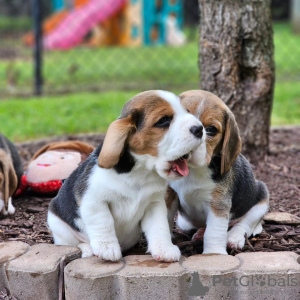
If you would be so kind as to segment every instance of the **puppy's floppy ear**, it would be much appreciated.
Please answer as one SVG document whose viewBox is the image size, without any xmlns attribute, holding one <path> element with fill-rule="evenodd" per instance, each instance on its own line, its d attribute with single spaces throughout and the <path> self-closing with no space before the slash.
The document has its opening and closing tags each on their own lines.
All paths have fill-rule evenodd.
<svg viewBox="0 0 300 300">
<path fill-rule="evenodd" d="M 228 172 L 232 166 L 237 157 L 241 151 L 241 145 L 242 145 L 238 127 L 233 114 L 230 111 L 226 116 L 226 122 L 223 143 L 222 147 L 221 164 L 221 175 Z"/>
<path fill-rule="evenodd" d="M 5 206 L 5 210 L 8 210 L 8 201 L 15 191 L 17 187 L 18 181 L 12 162 L 8 155 L 2 150 L 1 149 L 0 156 L 0 192 L 3 194 Z"/>
<path fill-rule="evenodd" d="M 131 114 L 125 118 L 119 119 L 111 123 L 106 134 L 101 151 L 98 158 L 98 165 L 102 168 L 107 168 L 105 169 L 113 168 L 117 164 L 125 146 L 126 142 L 129 137 L 136 129 L 136 127 Z"/>
</svg>

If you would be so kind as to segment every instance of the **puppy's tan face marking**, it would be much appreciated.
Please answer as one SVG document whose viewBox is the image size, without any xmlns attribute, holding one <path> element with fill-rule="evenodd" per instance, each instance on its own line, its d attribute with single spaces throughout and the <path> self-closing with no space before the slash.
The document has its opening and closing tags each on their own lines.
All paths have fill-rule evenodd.
<svg viewBox="0 0 300 300">
<path fill-rule="evenodd" d="M 182 105 L 190 112 L 200 119 L 206 131 L 206 162 L 208 166 L 211 161 L 212 157 L 222 152 L 222 159 L 221 174 L 226 173 L 230 168 L 239 153 L 241 149 L 241 141 L 239 135 L 238 128 L 232 113 L 222 100 L 211 93 L 204 91 L 189 91 L 181 94 L 180 97 Z"/>
<path fill-rule="evenodd" d="M 206 140 L 207 151 L 207 155 L 206 159 L 208 165 L 210 162 L 212 157 L 220 152 L 221 148 L 221 144 L 224 133 L 224 111 L 218 106 L 210 102 L 204 104 L 205 105 L 200 113 L 200 119 L 203 125 L 206 130 L 207 135 Z"/>
<path fill-rule="evenodd" d="M 154 157 L 158 155 L 157 145 L 163 137 L 168 127 L 162 128 L 155 127 L 155 125 L 161 118 L 166 117 L 170 118 L 172 120 L 174 112 L 170 104 L 162 98 L 154 91 L 149 91 L 138 94 L 125 104 L 122 110 L 120 118 L 112 123 L 109 128 L 98 160 L 100 166 L 106 168 L 111 168 L 117 163 L 126 143 L 132 152 L 138 155 L 148 154 Z"/>
<path fill-rule="evenodd" d="M 159 97 L 153 98 L 152 97 L 146 101 L 146 105 L 138 110 L 137 112 L 140 116 L 139 125 L 137 129 L 133 135 L 129 138 L 128 143 L 130 148 L 134 153 L 139 155 L 148 154 L 157 158 L 158 154 L 158 144 L 162 139 L 168 129 L 168 123 L 171 124 L 174 114 L 174 112 L 170 104 L 163 99 Z"/>
</svg>

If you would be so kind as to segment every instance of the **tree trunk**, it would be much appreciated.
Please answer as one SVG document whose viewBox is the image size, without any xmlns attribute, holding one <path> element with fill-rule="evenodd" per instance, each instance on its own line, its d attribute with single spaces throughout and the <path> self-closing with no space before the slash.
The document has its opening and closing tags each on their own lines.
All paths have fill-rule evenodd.
<svg viewBox="0 0 300 300">
<path fill-rule="evenodd" d="M 269 141 L 270 116 L 271 112 L 275 77 L 273 35 L 270 0 L 199 0 L 201 18 L 199 67 L 201 71 L 201 88 L 217 95 L 225 102 L 234 113 L 239 126 L 243 144 L 243 153 L 253 161 L 263 158 L 267 154 Z"/>
<path fill-rule="evenodd" d="M 299 0 L 292 0 L 291 7 L 291 20 L 292 26 L 294 33 L 299 34 L 300 32 L 300 4 Z"/>
</svg>

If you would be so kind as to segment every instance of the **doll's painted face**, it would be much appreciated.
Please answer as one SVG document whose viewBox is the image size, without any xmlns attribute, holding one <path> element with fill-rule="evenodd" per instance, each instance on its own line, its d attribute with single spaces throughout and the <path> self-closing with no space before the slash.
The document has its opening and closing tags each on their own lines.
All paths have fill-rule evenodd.
<svg viewBox="0 0 300 300">
<path fill-rule="evenodd" d="M 46 182 L 54 180 L 65 179 L 77 168 L 81 161 L 81 153 L 73 150 L 61 149 L 57 150 L 51 150 L 43 153 L 30 163 L 27 169 L 27 181 L 33 183 L 37 183 Z"/>
</svg>

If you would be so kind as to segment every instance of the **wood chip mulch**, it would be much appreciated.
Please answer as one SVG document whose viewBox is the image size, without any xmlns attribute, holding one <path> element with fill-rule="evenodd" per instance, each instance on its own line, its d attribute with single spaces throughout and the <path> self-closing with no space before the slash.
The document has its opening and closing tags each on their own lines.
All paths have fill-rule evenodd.
<svg viewBox="0 0 300 300">
<path fill-rule="evenodd" d="M 271 130 L 270 139 L 270 148 L 269 155 L 262 161 L 252 166 L 257 179 L 264 181 L 268 186 L 270 194 L 270 211 L 284 212 L 288 212 L 296 216 L 300 217 L 300 127 L 292 127 L 288 128 L 277 128 Z M 54 243 L 46 225 L 46 221 L 47 209 L 51 198 L 29 193 L 13 201 L 17 212 L 12 216 L 6 217 L 0 216 L 0 242 L 5 241 L 21 241 L 33 245 L 37 243 Z M 267 252 L 284 251 L 291 251 L 300 254 L 300 225 L 280 224 L 271 223 L 263 224 L 264 231 L 255 237 L 246 238 L 246 245 L 242 251 L 232 250 L 229 254 L 234 255 L 241 252 L 248 252 L 263 251 Z M 78 139 L 96 146 L 101 142 L 104 136 L 95 134 L 87 134 L 89 135 L 65 136 L 37 141 L 23 143 L 17 145 L 22 158 L 25 164 L 40 147 L 49 142 L 60 140 L 73 140 Z M 184 233 L 175 227 L 174 232 L 174 241 L 180 248 L 184 256 L 187 256 L 202 253 L 203 247 L 202 240 L 191 241 L 192 233 Z M 145 253 L 146 247 L 146 242 L 142 239 L 135 247 L 125 254 L 140 254 Z"/>
</svg>

